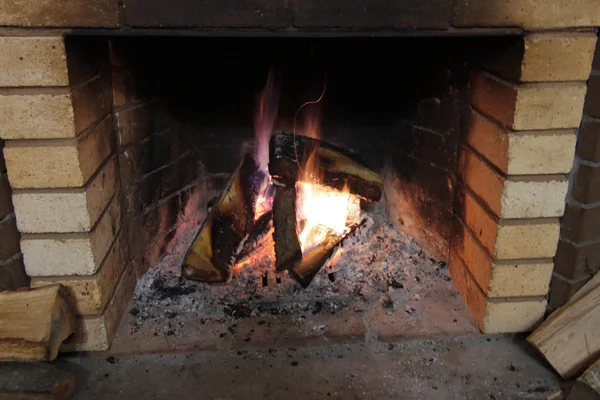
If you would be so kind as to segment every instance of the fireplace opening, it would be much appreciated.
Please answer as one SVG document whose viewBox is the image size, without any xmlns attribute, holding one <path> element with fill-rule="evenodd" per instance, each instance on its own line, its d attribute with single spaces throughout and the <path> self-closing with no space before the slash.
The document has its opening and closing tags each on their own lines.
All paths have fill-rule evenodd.
<svg viewBox="0 0 600 400">
<path fill-rule="evenodd" d="M 299 39 L 131 37 L 109 39 L 114 117 L 117 130 L 118 166 L 121 186 L 119 194 L 123 218 L 121 233 L 113 246 L 128 247 L 139 281 L 117 338 L 149 334 L 158 338 L 196 336 L 198 327 L 221 338 L 240 335 L 250 339 L 256 326 L 241 334 L 240 321 L 251 316 L 270 327 L 285 320 L 303 321 L 317 331 L 344 330 L 358 319 L 368 319 L 380 336 L 386 332 L 393 339 L 408 334 L 427 336 L 434 332 L 456 334 L 476 329 L 448 274 L 449 243 L 455 221 L 459 181 L 460 139 L 472 110 L 468 101 L 468 79 L 473 63 L 492 48 L 496 51 L 512 46 L 516 38 L 375 38 Z M 185 263 L 203 226 L 228 190 L 246 155 L 252 155 L 254 178 L 259 177 L 254 201 L 268 198 L 264 209 L 253 203 L 252 225 L 263 224 L 254 238 L 250 229 L 243 230 L 242 240 L 209 244 L 211 251 L 233 250 L 223 256 L 231 267 L 224 276 L 199 275 Z M 379 185 L 379 196 L 357 195 L 344 179 L 325 187 L 325 194 L 313 195 L 321 186 L 299 182 L 286 185 L 272 172 L 275 138 L 291 138 L 297 162 L 297 139 L 316 138 L 365 170 Z M 328 232 L 316 242 L 316 247 L 329 241 L 305 275 L 277 264 L 271 203 L 278 194 L 295 208 L 297 235 L 303 260 L 310 250 L 302 231 L 311 220 L 335 220 L 339 207 L 346 207 L 340 228 L 318 222 L 317 231 L 327 226 Z M 313 151 L 298 166 L 300 176 L 317 170 Z M 219 227 L 238 224 L 236 218 Z M 310 207 L 310 190 L 317 203 Z M 324 316 L 337 322 L 323 322 Z M 345 198 L 335 197 L 345 190 Z"/>
</svg>

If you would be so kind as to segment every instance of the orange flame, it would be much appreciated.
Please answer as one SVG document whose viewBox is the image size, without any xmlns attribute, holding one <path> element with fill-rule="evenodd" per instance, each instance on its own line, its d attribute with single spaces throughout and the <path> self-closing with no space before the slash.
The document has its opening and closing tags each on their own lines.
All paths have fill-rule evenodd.
<svg viewBox="0 0 600 400">
<path fill-rule="evenodd" d="M 269 155 L 269 141 L 273 131 L 278 112 L 279 90 L 275 83 L 273 70 L 271 69 L 268 75 L 267 81 L 257 101 L 257 109 L 254 122 L 255 134 L 255 154 L 260 170 L 267 174 Z"/>
<path fill-rule="evenodd" d="M 302 181 L 297 182 L 297 219 L 299 223 L 298 236 L 302 251 L 305 252 L 325 239 L 329 236 L 334 234 L 342 237 L 348 232 L 351 225 L 358 223 L 360 211 L 360 198 L 351 194 L 346 184 L 341 191 L 321 184 L 323 180 L 319 166 L 319 159 L 317 153 L 318 147 L 306 158 L 306 162 L 301 166 L 302 174 Z M 305 135 L 320 140 L 320 127 L 319 112 L 314 107 L 311 112 L 305 112 L 303 132 Z"/>
</svg>

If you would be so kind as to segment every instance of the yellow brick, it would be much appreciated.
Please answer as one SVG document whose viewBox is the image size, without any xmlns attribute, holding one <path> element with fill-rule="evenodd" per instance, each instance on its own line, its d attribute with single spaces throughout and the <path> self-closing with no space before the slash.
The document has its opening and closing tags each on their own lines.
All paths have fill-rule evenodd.
<svg viewBox="0 0 600 400">
<path fill-rule="evenodd" d="M 134 291 L 136 282 L 136 278 L 131 264 L 129 264 L 124 271 L 116 288 L 110 302 L 102 314 L 97 316 L 90 316 L 78 317 L 77 322 L 77 330 L 75 334 L 64 342 L 59 349 L 61 352 L 84 351 L 103 351 L 108 349 L 112 343 L 122 317 L 126 311 Z"/>
<path fill-rule="evenodd" d="M 544 316 L 547 303 L 544 296 L 494 299 L 488 298 L 481 290 L 466 267 L 455 253 L 451 252 L 449 267 L 450 274 L 462 299 L 467 305 L 481 331 L 485 334 L 519 332 L 530 332 L 541 322 Z"/>
<path fill-rule="evenodd" d="M 127 245 L 127 239 L 125 234 L 119 234 L 108 253 L 104 261 L 96 274 L 89 276 L 79 276 L 71 278 L 58 277 L 54 278 L 42 277 L 35 277 L 31 279 L 31 287 L 37 287 L 59 283 L 65 286 L 70 297 L 71 302 L 75 307 L 78 315 L 98 315 L 102 313 L 111 296 L 128 260 Z"/>
<path fill-rule="evenodd" d="M 63 37 L 0 37 L 0 87 L 64 86 L 68 86 L 68 76 L 66 55 Z"/>
<path fill-rule="evenodd" d="M 41 142 L 31 143 L 27 141 L 8 141 L 4 150 L 10 183 L 13 188 L 59 188 L 80 187 L 84 185 L 109 155 L 113 152 L 114 136 L 112 117 L 107 117 L 96 127 L 76 138 L 56 141 L 49 140 Z"/>
<path fill-rule="evenodd" d="M 13 192 L 13 200 L 19 231 L 23 233 L 54 233 L 89 232 L 116 192 L 118 183 L 116 158 L 112 158 L 85 187 L 80 189 L 43 191 L 20 190 Z"/>
</svg>

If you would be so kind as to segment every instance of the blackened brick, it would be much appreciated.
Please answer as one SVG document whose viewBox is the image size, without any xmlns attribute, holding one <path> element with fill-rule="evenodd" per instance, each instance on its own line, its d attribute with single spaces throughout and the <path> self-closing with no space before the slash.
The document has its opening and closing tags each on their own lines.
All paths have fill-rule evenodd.
<svg viewBox="0 0 600 400">
<path fill-rule="evenodd" d="M 600 242 L 596 242 L 581 246 L 575 244 L 564 240 L 560 240 L 558 246 L 557 253 L 555 258 L 554 271 L 569 279 L 576 279 L 588 276 L 595 275 L 600 269 Z"/>
<path fill-rule="evenodd" d="M 5 261 L 20 253 L 20 248 L 19 244 L 20 240 L 20 235 L 17 229 L 15 216 L 12 214 L 0 221 L 0 261 Z"/>
<path fill-rule="evenodd" d="M 583 159 L 596 162 L 600 162 L 600 119 L 591 118 L 586 116 L 584 117 L 579 131 L 576 154 Z"/>
<path fill-rule="evenodd" d="M 582 203 L 591 203 L 600 202 L 600 167 L 579 164 L 577 171 L 573 179 L 572 194 L 574 199 Z"/>
<path fill-rule="evenodd" d="M 593 74 L 590 78 L 588 82 L 588 88 L 584 108 L 584 114 L 596 118 L 600 118 L 600 74 Z"/>
</svg>

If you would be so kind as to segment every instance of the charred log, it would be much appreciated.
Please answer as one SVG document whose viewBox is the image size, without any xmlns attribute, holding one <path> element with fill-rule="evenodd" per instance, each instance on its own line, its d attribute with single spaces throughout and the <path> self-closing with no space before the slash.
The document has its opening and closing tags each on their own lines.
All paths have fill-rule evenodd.
<svg viewBox="0 0 600 400">
<path fill-rule="evenodd" d="M 273 178 L 289 186 L 293 186 L 298 180 L 305 180 L 300 166 L 305 164 L 309 156 L 314 153 L 316 157 L 315 163 L 320 183 L 333 188 L 341 189 L 347 184 L 350 192 L 370 201 L 378 201 L 381 197 L 383 185 L 383 181 L 380 175 L 348 155 L 345 151 L 326 142 L 300 135 L 295 135 L 289 132 L 276 132 L 270 140 L 270 155 L 269 170 Z"/>
<path fill-rule="evenodd" d="M 257 164 L 250 155 L 246 155 L 241 163 L 230 179 L 221 195 L 205 220 L 186 255 L 182 268 L 182 274 L 185 278 L 206 282 L 225 282 L 230 278 L 232 268 L 242 248 L 243 243 L 254 223 L 254 207 L 258 191 L 258 186 L 256 182 Z"/>
<path fill-rule="evenodd" d="M 275 243 L 276 265 L 276 270 L 281 271 L 287 269 L 302 258 L 302 252 L 297 233 L 296 208 L 296 190 L 294 185 L 289 186 L 277 186 L 273 203 L 273 209 L 274 229 L 273 238 Z"/>
<path fill-rule="evenodd" d="M 331 256 L 335 248 L 342 241 L 344 237 L 339 235 L 332 231 L 330 231 L 325 240 L 307 251 L 302 255 L 302 259 L 295 262 L 289 270 L 290 273 L 300 284 L 304 288 L 309 286 L 313 279 Z"/>
<path fill-rule="evenodd" d="M 261 251 L 269 246 L 273 246 L 273 238 L 270 234 L 273 230 L 273 212 L 269 211 L 261 216 L 254 224 L 236 261 L 237 262 L 241 262 L 243 261 L 253 254 Z"/>
</svg>

